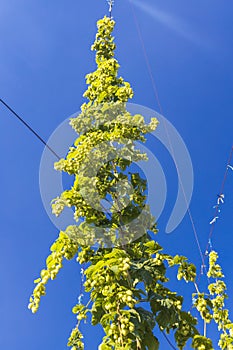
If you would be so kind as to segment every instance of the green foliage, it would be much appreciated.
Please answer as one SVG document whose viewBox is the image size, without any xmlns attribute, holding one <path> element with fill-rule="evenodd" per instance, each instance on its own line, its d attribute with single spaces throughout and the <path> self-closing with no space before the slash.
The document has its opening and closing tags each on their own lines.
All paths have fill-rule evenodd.
<svg viewBox="0 0 233 350">
<path fill-rule="evenodd" d="M 211 251 L 209 255 L 209 269 L 207 275 L 209 278 L 214 279 L 214 282 L 208 285 L 209 294 L 202 293 L 198 293 L 193 295 L 196 299 L 194 305 L 200 313 L 201 317 L 208 323 L 213 319 L 218 326 L 219 331 L 221 331 L 219 343 L 218 344 L 221 349 L 228 349 L 228 350 L 233 348 L 233 324 L 229 318 L 229 311 L 224 308 L 227 297 L 226 290 L 226 286 L 224 282 L 217 278 L 223 278 L 224 276 L 220 265 L 216 263 L 218 258 L 218 254 L 214 251 Z"/>
<path fill-rule="evenodd" d="M 146 202 L 147 181 L 138 174 L 130 172 L 130 165 L 140 160 L 147 160 L 147 155 L 135 148 L 135 141 L 145 142 L 145 135 L 155 129 L 158 123 L 154 117 L 147 125 L 142 115 L 130 115 L 126 108 L 126 102 L 134 95 L 130 85 L 118 76 L 119 65 L 114 56 L 115 44 L 112 35 L 114 21 L 106 16 L 97 22 L 98 30 L 92 50 L 96 51 L 97 70 L 86 76 L 88 87 L 84 95 L 89 101 L 82 106 L 80 115 L 69 122 L 78 135 L 73 147 L 70 148 L 66 157 L 55 164 L 56 169 L 76 176 L 72 187 L 53 200 L 52 205 L 53 214 L 59 216 L 65 207 L 73 207 L 76 224 L 66 228 L 51 247 L 51 253 L 46 261 L 46 269 L 42 270 L 40 278 L 35 280 L 36 286 L 30 299 L 29 308 L 35 313 L 38 309 L 41 297 L 45 292 L 45 286 L 50 279 L 54 279 L 62 266 L 63 259 L 71 259 L 77 256 L 77 262 L 86 264 L 84 288 L 90 298 L 86 305 L 79 302 L 71 309 L 77 320 L 77 325 L 72 331 L 68 343 L 72 350 L 84 350 L 83 337 L 79 329 L 80 323 L 87 320 L 89 314 L 93 326 L 101 323 L 105 333 L 98 350 L 159 350 L 159 340 L 153 334 L 154 327 L 166 333 L 173 331 L 175 341 L 179 349 L 184 349 L 188 340 L 192 339 L 192 349 L 207 350 L 213 349 L 211 340 L 199 334 L 197 327 L 197 321 L 190 313 L 183 310 L 183 297 L 168 288 L 167 270 L 177 266 L 177 280 L 195 283 L 197 269 L 183 256 L 173 256 L 163 253 L 163 248 L 150 236 L 157 233 L 156 223 Z M 232 336 L 233 326 L 228 318 L 228 311 L 224 309 L 225 292 L 226 287 L 223 281 L 217 280 L 209 286 L 209 295 L 202 293 L 195 294 L 195 306 L 206 323 L 214 319 L 222 332 L 219 344 L 222 349 L 232 349 L 233 340 Z M 216 264 L 217 256 L 215 252 L 211 252 L 208 276 L 215 279 L 223 277 L 220 266 Z M 102 203 L 104 199 L 111 205 L 107 213 Z"/>
<path fill-rule="evenodd" d="M 79 331 L 78 327 L 77 327 L 73 329 L 69 339 L 67 345 L 71 347 L 71 350 L 83 350 L 84 348 L 83 341 L 82 343 L 83 336 L 81 332 Z"/>
<path fill-rule="evenodd" d="M 117 61 L 114 57 L 115 44 L 114 39 L 111 34 L 114 28 L 115 23 L 111 18 L 105 17 L 97 22 L 98 32 L 94 43 L 91 49 L 97 51 L 96 56 L 97 70 L 91 73 L 86 76 L 86 81 L 89 85 L 87 90 L 84 95 L 85 97 L 89 99 L 89 106 L 93 101 L 95 105 L 106 102 L 114 102 L 118 101 L 122 102 L 126 102 L 133 96 L 133 92 L 128 82 L 124 82 L 123 78 L 117 76 L 119 65 Z"/>
<path fill-rule="evenodd" d="M 199 335 L 195 335 L 193 339 L 192 346 L 194 349 L 201 350 L 214 350 L 212 344 L 211 340 L 206 338 L 206 337 Z"/>
<path fill-rule="evenodd" d="M 177 279 L 179 280 L 183 279 L 187 282 L 194 282 L 196 278 L 196 268 L 194 264 L 190 263 L 187 262 L 187 258 L 183 256 L 179 256 L 177 254 L 174 258 L 170 259 L 171 258 L 168 259 L 169 265 L 170 266 L 178 265 L 179 266 L 178 270 Z"/>
<path fill-rule="evenodd" d="M 72 259 L 77 252 L 79 246 L 69 238 L 64 232 L 60 232 L 58 239 L 54 242 L 50 249 L 52 253 L 47 257 L 46 264 L 47 268 L 42 270 L 40 274 L 40 278 L 36 279 L 34 282 L 36 286 L 30 299 L 30 303 L 29 303 L 28 307 L 34 314 L 38 310 L 40 302 L 41 296 L 46 295 L 46 285 L 49 279 L 54 280 L 62 266 L 63 259 L 65 258 L 69 260 Z"/>
</svg>

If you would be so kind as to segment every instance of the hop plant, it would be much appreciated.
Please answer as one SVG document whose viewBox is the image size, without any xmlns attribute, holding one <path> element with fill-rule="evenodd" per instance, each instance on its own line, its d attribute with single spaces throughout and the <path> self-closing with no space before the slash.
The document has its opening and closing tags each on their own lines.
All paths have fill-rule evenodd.
<svg viewBox="0 0 233 350">
<path fill-rule="evenodd" d="M 78 322 L 71 333 L 68 343 L 72 350 L 84 350 L 83 336 L 79 329 L 81 322 L 91 320 L 92 325 L 101 324 L 105 333 L 98 350 L 159 350 L 159 340 L 153 333 L 155 326 L 158 330 L 168 333 L 173 330 L 175 341 L 179 349 L 184 349 L 188 340 L 192 339 L 192 348 L 200 350 L 209 350 L 213 349 L 211 340 L 200 334 L 196 327 L 197 321 L 190 313 L 183 310 L 183 297 L 168 288 L 167 270 L 177 265 L 177 279 L 194 284 L 196 277 L 196 268 L 184 256 L 164 254 L 163 249 L 154 239 L 157 232 L 156 222 L 146 202 L 147 182 L 140 174 L 130 171 L 131 164 L 140 160 L 147 160 L 147 155 L 135 148 L 135 141 L 146 142 L 146 134 L 156 129 L 158 122 L 154 117 L 148 125 L 140 114 L 132 115 L 127 111 L 126 103 L 134 94 L 129 82 L 118 76 L 119 64 L 114 55 L 116 46 L 112 34 L 115 23 L 113 19 L 106 16 L 97 22 L 98 31 L 92 49 L 96 54 L 97 69 L 86 76 L 87 88 L 83 96 L 88 100 L 82 105 L 79 117 L 71 119 L 70 124 L 78 135 L 74 144 L 69 150 L 66 157 L 55 164 L 55 169 L 73 175 L 75 179 L 72 187 L 53 200 L 52 205 L 53 213 L 58 217 L 66 207 L 73 207 L 76 225 L 68 226 L 64 232 L 60 232 L 59 236 L 50 249 L 51 253 L 46 260 L 46 268 L 42 270 L 39 278 L 34 281 L 36 285 L 30 299 L 29 308 L 33 313 L 37 312 L 41 299 L 45 294 L 47 281 L 55 279 L 65 259 L 69 260 L 75 258 L 79 264 L 86 264 L 84 288 L 89 300 L 84 305 L 79 298 L 72 310 Z M 203 293 L 196 295 L 195 305 L 206 322 L 216 321 L 223 332 L 218 345 L 223 349 L 232 349 L 232 342 L 233 325 L 229 322 L 227 310 L 223 309 L 225 297 L 225 284 L 220 280 L 208 286 L 211 299 Z M 221 267 L 216 263 L 217 253 L 211 252 L 208 277 L 223 278 Z M 108 213 L 103 207 L 102 200 L 108 201 L 111 205 Z"/>
</svg>

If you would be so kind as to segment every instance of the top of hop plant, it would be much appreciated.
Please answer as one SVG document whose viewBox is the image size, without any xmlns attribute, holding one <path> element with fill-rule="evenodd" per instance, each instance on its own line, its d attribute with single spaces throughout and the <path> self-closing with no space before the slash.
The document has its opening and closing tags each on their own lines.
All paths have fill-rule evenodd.
<svg viewBox="0 0 233 350">
<path fill-rule="evenodd" d="M 96 51 L 96 57 L 97 69 L 93 72 L 86 75 L 86 82 L 88 87 L 83 96 L 89 100 L 89 103 L 82 106 L 82 109 L 93 104 L 96 105 L 106 102 L 127 102 L 129 98 L 133 98 L 133 91 L 129 83 L 125 82 L 123 78 L 118 76 L 119 63 L 114 57 L 114 51 L 116 47 L 112 34 L 115 24 L 114 20 L 106 16 L 97 22 L 98 31 L 96 35 L 95 41 L 91 48 L 92 50 Z"/>
</svg>

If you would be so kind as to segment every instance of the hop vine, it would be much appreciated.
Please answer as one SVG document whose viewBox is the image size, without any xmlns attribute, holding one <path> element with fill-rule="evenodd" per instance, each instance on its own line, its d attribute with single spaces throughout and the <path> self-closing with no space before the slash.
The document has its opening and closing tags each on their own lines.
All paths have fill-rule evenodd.
<svg viewBox="0 0 233 350">
<path fill-rule="evenodd" d="M 132 171 L 130 165 L 140 160 L 147 160 L 147 155 L 136 148 L 135 141 L 145 142 L 147 134 L 156 129 L 158 121 L 153 117 L 148 125 L 140 114 L 132 115 L 127 111 L 126 102 L 133 97 L 133 91 L 129 83 L 118 76 L 119 64 L 114 55 L 116 47 L 112 33 L 115 23 L 112 18 L 105 17 L 97 22 L 98 31 L 92 49 L 96 54 L 97 69 L 86 76 L 87 88 L 83 96 L 88 100 L 82 106 L 79 116 L 71 119 L 70 124 L 78 135 L 74 145 L 70 147 L 65 158 L 55 163 L 55 169 L 73 175 L 75 179 L 71 188 L 67 189 L 52 201 L 52 211 L 58 217 L 66 207 L 73 208 L 76 224 L 68 226 L 59 236 L 50 249 L 51 253 L 46 260 L 46 268 L 41 271 L 39 278 L 34 281 L 36 285 L 30 299 L 29 308 L 34 313 L 38 311 L 41 299 L 46 293 L 46 286 L 49 280 L 55 279 L 65 260 L 76 259 L 79 264 L 86 264 L 84 289 L 89 300 L 84 305 L 79 298 L 72 311 L 77 321 L 68 340 L 68 346 L 73 350 L 84 350 L 84 336 L 80 330 L 81 323 L 90 319 L 93 326 L 101 323 L 105 333 L 98 350 L 158 350 L 160 345 L 159 339 L 154 335 L 154 329 L 167 333 L 173 332 L 177 347 L 182 350 L 190 339 L 193 350 L 213 350 L 212 340 L 198 332 L 196 317 L 183 308 L 183 297 L 168 287 L 167 270 L 176 268 L 177 279 L 196 285 L 196 268 L 186 257 L 178 255 L 172 256 L 163 252 L 163 248 L 155 239 L 157 231 L 156 221 L 146 203 L 147 195 L 147 183 L 141 174 Z M 228 310 L 224 308 L 226 289 L 221 268 L 217 263 L 217 253 L 211 251 L 210 256 L 208 277 L 215 280 L 208 286 L 209 294 L 198 292 L 193 295 L 195 306 L 206 323 L 215 320 L 221 333 L 219 343 L 220 349 L 233 349 L 233 325 L 229 319 Z M 110 205 L 108 211 L 103 204 L 103 200 Z"/>
</svg>

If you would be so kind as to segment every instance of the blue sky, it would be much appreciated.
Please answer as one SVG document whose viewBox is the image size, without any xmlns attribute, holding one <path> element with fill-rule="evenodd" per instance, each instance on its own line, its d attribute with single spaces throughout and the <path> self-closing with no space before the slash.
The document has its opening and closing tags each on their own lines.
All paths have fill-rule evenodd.
<svg viewBox="0 0 233 350">
<path fill-rule="evenodd" d="M 233 70 L 232 19 L 233 3 L 229 1 L 173 1 L 133 0 L 133 4 L 159 94 L 165 117 L 173 124 L 183 138 L 191 156 L 194 170 L 194 190 L 190 207 L 194 220 L 202 249 L 206 246 L 213 210 L 222 180 L 233 139 Z M 33 287 L 33 281 L 43 266 L 51 244 L 58 234 L 57 230 L 50 221 L 42 205 L 39 187 L 39 165 L 44 146 L 2 106 L 0 119 L 1 173 L 1 230 L 0 239 L 1 247 L 0 264 L 1 284 L 0 295 L 1 309 L 0 329 L 0 347 L 13 350 L 20 348 L 27 350 L 52 349 L 63 350 L 68 336 L 76 321 L 70 310 L 77 300 L 80 281 L 79 267 L 75 261 L 66 264 L 56 281 L 49 284 L 47 295 L 43 300 L 38 314 L 32 315 L 27 308 L 28 299 Z M 85 74 L 94 69 L 94 56 L 90 49 L 96 30 L 96 21 L 107 12 L 106 2 L 90 0 L 86 2 L 77 1 L 1 0 L 0 5 L 0 76 L 1 96 L 46 139 L 63 120 L 78 110 L 83 101 L 82 95 L 85 89 Z M 117 48 L 117 57 L 121 65 L 120 73 L 132 84 L 135 92 L 133 102 L 159 111 L 128 0 L 115 0 L 114 17 L 117 23 L 115 33 Z M 165 227 L 176 197 L 177 187 L 177 173 L 173 162 L 166 149 L 157 141 L 149 147 L 159 160 L 166 175 L 168 190 L 166 206 L 158 222 L 160 231 L 157 237 L 167 252 L 185 254 L 200 267 L 200 258 L 189 218 L 187 215 L 177 229 L 169 235 L 164 233 Z M 230 295 L 228 305 L 233 319 L 232 299 L 233 295 L 232 253 L 233 211 L 233 173 L 229 172 L 225 189 L 225 202 L 215 229 L 212 244 L 219 253 Z M 93 329 L 86 325 L 87 350 L 96 349 L 101 335 L 99 328 Z M 172 286 L 187 296 L 187 305 L 191 305 L 191 298 L 188 293 L 194 290 L 183 283 L 179 285 L 172 278 Z M 216 340 L 216 328 L 210 328 L 209 334 Z M 167 349 L 168 345 L 162 341 L 161 350 Z M 204 289 L 205 281 L 203 277 L 200 284 Z"/>
</svg>

